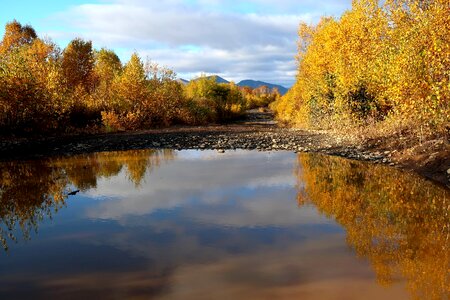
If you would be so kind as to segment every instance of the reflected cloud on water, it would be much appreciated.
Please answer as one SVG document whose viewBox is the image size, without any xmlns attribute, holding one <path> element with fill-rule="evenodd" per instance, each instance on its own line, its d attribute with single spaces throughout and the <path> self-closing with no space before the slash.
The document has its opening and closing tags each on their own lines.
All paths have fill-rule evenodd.
<svg viewBox="0 0 450 300">
<path fill-rule="evenodd" d="M 109 298 L 119 295 L 123 298 L 185 298 L 201 299 L 203 295 L 214 295 L 218 298 L 273 298 L 308 297 L 312 299 L 325 299 L 339 293 L 350 299 L 359 299 L 363 294 L 366 299 L 399 299 L 413 297 L 436 299 L 448 296 L 449 238 L 448 191 L 418 177 L 385 167 L 319 155 L 282 152 L 229 151 L 224 154 L 208 151 L 139 150 L 135 151 L 99 153 L 66 158 L 54 158 L 40 161 L 0 163 L 0 200 L 1 236 L 5 249 L 11 244 L 11 249 L 0 258 L 0 295 L 38 298 L 71 296 Z M 81 192 L 74 196 L 67 195 L 78 188 Z"/>
</svg>

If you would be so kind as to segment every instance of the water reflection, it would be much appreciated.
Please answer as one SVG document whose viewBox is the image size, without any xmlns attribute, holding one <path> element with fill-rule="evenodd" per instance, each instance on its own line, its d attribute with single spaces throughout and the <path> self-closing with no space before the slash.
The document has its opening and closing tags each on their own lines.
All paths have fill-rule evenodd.
<svg viewBox="0 0 450 300">
<path fill-rule="evenodd" d="M 407 279 L 408 287 L 414 296 L 420 299 L 448 299 L 450 292 L 450 192 L 416 176 L 405 174 L 383 166 L 375 166 L 363 163 L 323 156 L 300 154 L 298 158 L 298 182 L 299 188 L 298 201 L 301 206 L 311 202 L 324 214 L 335 220 L 345 228 L 347 233 L 346 240 L 359 256 L 369 259 L 376 273 L 378 282 L 383 285 L 389 285 L 401 276 Z"/>
<path fill-rule="evenodd" d="M 70 193 L 77 189 L 84 191 L 97 187 L 97 179 L 116 176 L 125 166 L 128 179 L 138 188 L 141 184 L 146 172 L 150 172 L 164 161 L 173 159 L 174 155 L 172 150 L 141 150 L 139 151 L 115 152 L 108 152 L 70 157 L 58 158 L 29 162 L 8 162 L 0 163 L 0 240 L 4 249 L 8 251 L 8 240 L 17 242 L 17 238 L 14 233 L 19 227 L 25 239 L 29 239 L 31 231 L 37 231 L 38 223 L 45 218 L 50 218 L 59 209 L 65 205 L 65 201 Z"/>
<path fill-rule="evenodd" d="M 0 298 L 28 299 L 69 298 L 198 299 L 211 297 L 215 299 L 284 298 L 329 299 L 339 295 L 346 299 L 406 299 L 410 297 L 429 299 L 449 298 L 449 192 L 417 177 L 383 167 L 316 155 L 298 155 L 286 152 L 270 153 L 240 151 L 221 154 L 211 151 L 144 151 L 113 152 L 29 162 L 1 163 L 0 196 L 1 237 L 5 247 L 11 243 L 12 249 L 0 257 Z M 24 242 L 17 238 L 20 231 L 27 238 L 33 235 L 31 241 Z M 73 190 L 81 190 L 77 195 L 67 196 Z"/>
</svg>

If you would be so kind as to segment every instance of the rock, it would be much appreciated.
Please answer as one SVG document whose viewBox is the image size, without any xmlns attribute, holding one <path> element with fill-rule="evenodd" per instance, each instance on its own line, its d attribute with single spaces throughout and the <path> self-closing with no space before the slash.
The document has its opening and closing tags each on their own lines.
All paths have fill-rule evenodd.
<svg viewBox="0 0 450 300">
<path fill-rule="evenodd" d="M 219 148 L 218 153 L 225 153 L 225 150 L 224 149 L 220 149 Z"/>
</svg>

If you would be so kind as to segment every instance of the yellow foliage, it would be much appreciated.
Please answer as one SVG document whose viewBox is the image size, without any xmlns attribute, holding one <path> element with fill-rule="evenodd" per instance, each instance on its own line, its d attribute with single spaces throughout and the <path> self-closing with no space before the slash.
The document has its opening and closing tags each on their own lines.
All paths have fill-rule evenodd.
<svg viewBox="0 0 450 300">
<path fill-rule="evenodd" d="M 200 119 L 219 121 L 223 121 L 241 115 L 245 108 L 245 98 L 238 86 L 233 83 L 228 84 L 222 83 L 217 83 L 215 78 L 202 76 L 189 82 L 185 89 L 185 95 L 190 100 L 193 111 L 206 116 L 199 116 Z"/>
<path fill-rule="evenodd" d="M 297 79 L 291 91 L 272 105 L 280 119 L 305 127 L 321 127 L 345 123 L 349 121 L 354 124 L 361 125 L 392 119 L 401 124 L 413 124 L 417 127 L 428 128 L 430 132 L 445 133 L 449 125 L 450 115 L 449 92 L 450 66 L 450 9 L 448 1 L 442 0 L 419 1 L 405 0 L 396 0 L 386 1 L 382 4 L 374 0 L 354 0 L 351 10 L 347 11 L 339 19 L 323 18 L 316 26 L 300 25 L 299 34 L 299 63 Z"/>
<path fill-rule="evenodd" d="M 105 49 L 95 51 L 92 47 L 92 43 L 78 38 L 73 40 L 62 52 L 50 41 L 39 39 L 31 26 L 23 26 L 16 21 L 6 24 L 4 37 L 0 42 L 0 132 L 6 134 L 77 130 L 97 130 L 103 126 L 108 130 L 121 130 L 165 126 L 175 123 L 204 123 L 212 120 L 208 117 L 204 117 L 205 106 L 199 103 L 193 104 L 192 100 L 185 97 L 183 87 L 175 79 L 176 74 L 171 70 L 149 62 L 144 64 L 135 52 L 124 67 L 118 57 L 113 51 Z M 224 110 L 235 112 L 240 111 L 236 106 L 236 88 L 230 87 Z M 213 99 L 207 99 L 208 103 L 214 103 Z"/>
</svg>

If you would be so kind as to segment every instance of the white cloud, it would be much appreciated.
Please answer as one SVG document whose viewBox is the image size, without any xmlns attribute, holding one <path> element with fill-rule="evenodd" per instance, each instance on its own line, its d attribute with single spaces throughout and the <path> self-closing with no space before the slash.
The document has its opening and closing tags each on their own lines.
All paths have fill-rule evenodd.
<svg viewBox="0 0 450 300">
<path fill-rule="evenodd" d="M 293 81 L 296 67 L 294 58 L 296 51 L 297 29 L 300 21 L 314 22 L 323 14 L 340 14 L 351 1 L 316 1 L 308 0 L 298 1 L 286 0 L 278 1 L 275 6 L 274 1 L 254 0 L 246 2 L 217 0 L 213 1 L 194 0 L 134 1 L 117 0 L 112 2 L 79 5 L 59 14 L 57 22 L 63 22 L 84 38 L 92 39 L 97 47 L 105 46 L 111 48 L 128 49 L 128 54 L 135 50 L 143 56 L 148 55 L 154 60 L 172 68 L 181 75 L 185 75 L 202 72 L 211 73 L 218 73 L 231 79 L 237 80 L 250 78 L 291 85 Z M 65 31 L 67 38 L 75 37 L 73 33 Z M 187 46 L 197 51 L 186 51 Z"/>
</svg>

